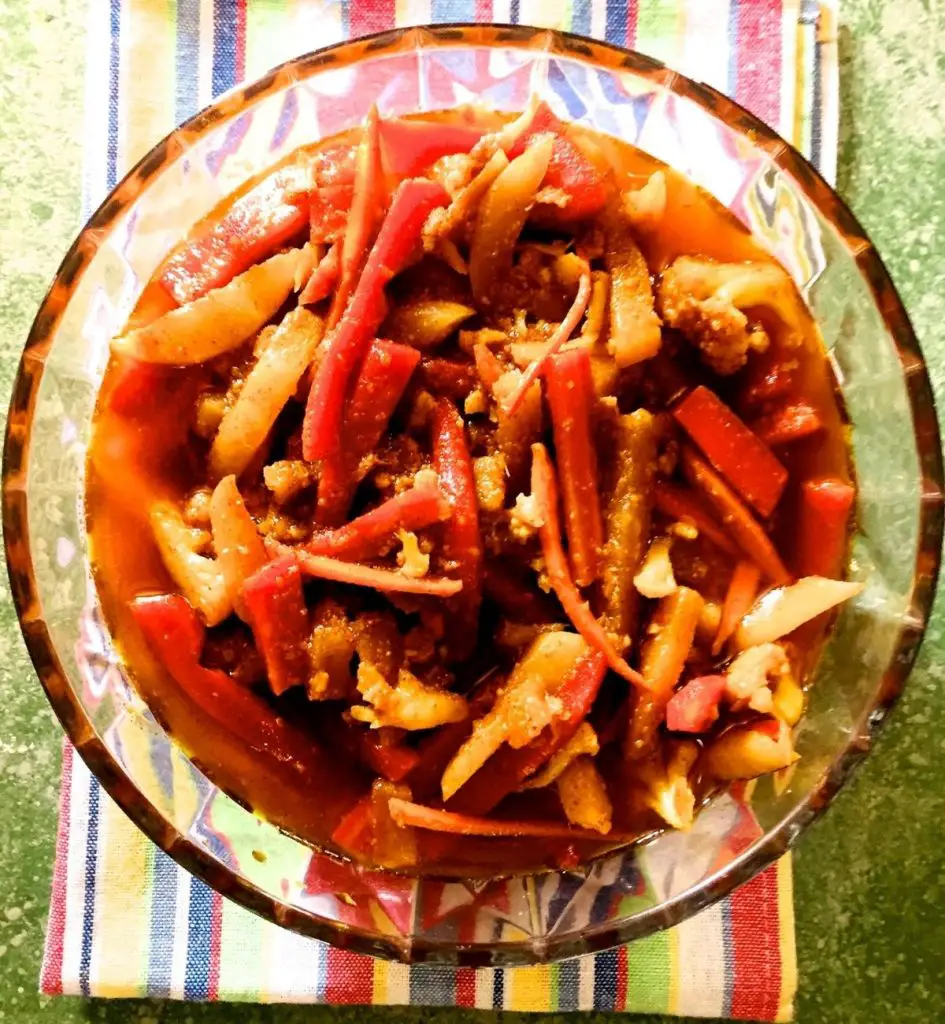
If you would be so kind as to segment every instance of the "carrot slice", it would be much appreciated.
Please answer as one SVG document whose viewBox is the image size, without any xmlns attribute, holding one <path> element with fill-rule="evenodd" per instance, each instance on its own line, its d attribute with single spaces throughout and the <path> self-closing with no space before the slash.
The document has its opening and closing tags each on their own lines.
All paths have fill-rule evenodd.
<svg viewBox="0 0 945 1024">
<path fill-rule="evenodd" d="M 496 837 L 539 837 L 579 839 L 600 842 L 622 841 L 629 837 L 616 833 L 603 835 L 599 832 L 575 828 L 552 821 L 517 821 L 482 818 L 438 809 L 392 797 L 388 804 L 391 815 L 397 825 L 457 835 Z"/>
<path fill-rule="evenodd" d="M 523 374 L 516 390 L 506 404 L 506 413 L 510 416 L 514 415 L 524 399 L 531 385 L 543 371 L 548 361 L 568 340 L 583 316 L 590 298 L 592 281 L 589 264 L 584 262 L 577 294 L 565 317 L 554 332 L 544 353 L 530 364 Z"/>
<path fill-rule="evenodd" d="M 328 297 L 337 282 L 340 269 L 340 251 L 338 243 L 334 243 L 312 272 L 307 282 L 299 295 L 299 305 L 309 305 L 317 303 Z"/>
<path fill-rule="evenodd" d="M 264 658 L 270 686 L 275 694 L 281 694 L 291 687 L 302 684 L 308 679 L 310 672 L 308 645 L 311 632 L 299 568 L 292 558 L 276 559 L 263 566 L 247 579 L 243 586 L 242 597 L 257 644 Z"/>
<path fill-rule="evenodd" d="M 757 595 L 761 572 L 753 561 L 743 559 L 736 564 L 725 597 L 718 628 L 712 647 L 712 654 L 717 656 L 727 641 L 734 633 L 739 623 L 752 606 Z"/>
<path fill-rule="evenodd" d="M 733 491 L 709 465 L 691 449 L 684 447 L 681 458 L 684 473 L 691 484 L 704 494 L 742 549 L 776 585 L 780 585 L 790 581 L 791 577 L 773 544 L 762 527 Z"/>
<path fill-rule="evenodd" d="M 656 484 L 654 496 L 656 507 L 664 514 L 680 520 L 690 520 L 701 535 L 707 538 L 721 550 L 733 556 L 738 556 L 738 548 L 704 509 L 695 495 L 681 487 L 666 481 L 662 481 Z"/>
<path fill-rule="evenodd" d="M 572 624 L 590 645 L 603 653 L 610 667 L 629 682 L 645 691 L 650 689 L 650 683 L 622 658 L 593 614 L 588 603 L 584 601 L 571 576 L 561 541 L 561 530 L 558 509 L 558 489 L 554 468 L 544 444 L 532 445 L 532 492 L 542 524 L 539 529 L 539 533 L 546 569 L 552 586 Z"/>
<path fill-rule="evenodd" d="M 779 502 L 788 478 L 788 472 L 769 449 L 713 391 L 701 385 L 691 391 L 673 410 L 673 416 L 703 452 L 710 463 L 749 504 L 765 517 L 770 516 Z"/>
<path fill-rule="evenodd" d="M 583 349 L 573 349 L 554 356 L 549 363 L 546 378 L 547 397 L 551 411 L 556 454 L 561 478 L 569 552 L 574 580 L 578 586 L 588 586 L 598 576 L 598 551 L 604 540 L 599 494 L 596 453 L 592 438 L 592 419 L 596 399 L 589 353 Z"/>
<path fill-rule="evenodd" d="M 780 408 L 767 413 L 754 422 L 753 429 L 765 444 L 771 446 L 789 444 L 813 435 L 823 429 L 823 423 L 819 413 L 812 405 L 803 401 L 794 401 Z"/>
<path fill-rule="evenodd" d="M 311 576 L 387 592 L 409 593 L 439 597 L 449 597 L 461 592 L 463 585 L 462 581 L 439 577 L 411 578 L 392 570 L 376 568 L 340 560 L 335 558 L 312 554 L 280 544 L 271 544 L 276 553 L 294 557 L 303 573 Z"/>
</svg>

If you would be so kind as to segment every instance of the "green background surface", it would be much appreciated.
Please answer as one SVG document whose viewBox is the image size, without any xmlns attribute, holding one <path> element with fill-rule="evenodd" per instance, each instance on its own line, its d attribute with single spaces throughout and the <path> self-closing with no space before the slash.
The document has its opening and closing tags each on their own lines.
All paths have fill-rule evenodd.
<svg viewBox="0 0 945 1024">
<path fill-rule="evenodd" d="M 945 1021 L 945 642 L 940 603 L 905 696 L 869 760 L 827 815 L 798 845 L 795 875 L 800 988 L 796 1018 L 803 1024 Z M 842 111 L 839 187 L 888 263 L 924 348 L 940 403 L 945 383 L 945 6 L 937 0 L 842 0 L 840 48 Z M 413 1021 L 458 1024 L 497 1016 L 460 1010 L 270 1007 L 42 999 L 36 994 L 54 848 L 60 733 L 23 648 L 4 573 L 0 586 L 0 969 L 0 1021 L 282 1022 Z M 0 0 L 0 404 L 5 411 L 17 359 L 34 313 L 68 244 L 79 228 L 85 12 L 87 0 Z M 664 1019 L 639 1016 L 640 1023 Z"/>
</svg>

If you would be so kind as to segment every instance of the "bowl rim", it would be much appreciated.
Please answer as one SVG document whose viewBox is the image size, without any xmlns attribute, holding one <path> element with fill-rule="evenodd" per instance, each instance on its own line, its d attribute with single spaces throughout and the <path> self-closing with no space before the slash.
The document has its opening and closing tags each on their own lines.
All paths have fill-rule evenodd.
<svg viewBox="0 0 945 1024">
<path fill-rule="evenodd" d="M 3 450 L 2 519 L 8 576 L 20 626 L 29 654 L 55 714 L 89 769 L 128 817 L 173 860 L 216 890 L 273 923 L 352 951 L 407 963 L 437 962 L 469 967 L 535 964 L 606 949 L 672 926 L 728 894 L 778 859 L 828 806 L 864 757 L 899 697 L 920 648 L 933 603 L 941 559 L 944 481 L 940 435 L 933 393 L 919 343 L 887 269 L 859 222 L 834 190 L 798 151 L 743 107 L 710 86 L 695 81 L 642 54 L 605 42 L 567 32 L 521 25 L 449 23 L 390 30 L 336 43 L 287 60 L 256 80 L 231 89 L 164 137 L 126 174 L 87 221 L 66 254 L 32 324 L 13 384 Z M 907 389 L 923 487 L 919 502 L 918 539 L 910 605 L 901 623 L 895 653 L 877 685 L 875 699 L 857 724 L 844 751 L 799 806 L 725 867 L 669 901 L 591 931 L 506 944 L 455 944 L 402 936 L 385 936 L 327 919 L 280 900 L 221 865 L 168 822 L 141 793 L 88 723 L 83 708 L 72 692 L 44 621 L 33 570 L 26 504 L 29 443 L 37 395 L 52 338 L 77 285 L 109 226 L 163 169 L 221 121 L 236 116 L 251 103 L 330 67 L 343 67 L 378 54 L 469 45 L 548 51 L 605 68 L 628 70 L 693 101 L 761 149 L 796 181 L 808 199 L 842 236 L 868 286 L 896 347 Z"/>
</svg>

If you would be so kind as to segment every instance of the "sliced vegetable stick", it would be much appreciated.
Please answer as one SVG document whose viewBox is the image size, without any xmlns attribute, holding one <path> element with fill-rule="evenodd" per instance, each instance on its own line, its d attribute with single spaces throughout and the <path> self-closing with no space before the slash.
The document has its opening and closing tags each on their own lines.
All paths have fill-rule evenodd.
<svg viewBox="0 0 945 1024">
<path fill-rule="evenodd" d="M 737 556 L 739 552 L 738 548 L 703 508 L 694 494 L 681 487 L 667 481 L 660 481 L 656 484 L 654 494 L 656 507 L 664 514 L 679 520 L 689 520 L 696 528 L 699 534 L 707 538 L 721 550 L 733 556 Z"/>
<path fill-rule="evenodd" d="M 693 644 L 704 601 L 699 593 L 689 588 L 679 587 L 672 595 L 660 601 L 652 621 L 658 632 L 649 637 L 643 646 L 641 654 L 641 668 L 650 686 L 650 693 L 640 693 L 633 708 L 625 745 L 625 754 L 630 759 L 637 759 L 648 753 L 652 747 L 656 731 L 665 716 L 666 706 L 681 675 Z"/>
<path fill-rule="evenodd" d="M 195 548 L 200 532 L 186 525 L 178 508 L 170 501 L 154 502 L 149 511 L 149 519 L 158 549 L 167 571 L 191 605 L 196 608 L 204 622 L 209 626 L 217 625 L 231 613 L 232 606 L 221 567 L 214 559 L 198 554 Z"/>
<path fill-rule="evenodd" d="M 794 751 L 791 729 L 784 723 L 772 719 L 755 724 L 734 727 L 726 731 L 706 749 L 703 759 L 705 769 L 712 777 L 723 780 L 749 779 L 790 766 L 800 758 Z"/>
<path fill-rule="evenodd" d="M 609 477 L 606 487 L 605 522 L 605 542 L 600 554 L 601 570 L 602 625 L 623 652 L 627 649 L 636 630 L 640 598 L 633 581 L 645 554 L 650 530 L 651 506 L 659 430 L 656 418 L 648 410 L 639 409 L 630 414 L 616 417 L 613 427 L 613 438 L 607 440 L 612 452 L 604 468 Z"/>
<path fill-rule="evenodd" d="M 341 428 L 345 403 L 351 380 L 370 345 L 373 334 L 383 319 L 385 302 L 384 289 L 393 276 L 400 272 L 417 247 L 423 223 L 430 211 L 446 202 L 447 195 L 441 184 L 423 179 L 408 179 L 398 186 L 344 316 L 333 333 L 315 373 L 307 401 L 303 431 L 303 456 L 310 461 L 322 459 L 337 452 L 342 443 Z"/>
<path fill-rule="evenodd" d="M 235 610 L 240 617 L 248 621 L 247 613 L 242 600 L 243 583 L 269 560 L 264 543 L 254 521 L 246 509 L 237 486 L 235 477 L 231 474 L 220 480 L 213 492 L 210 503 L 210 520 L 217 563 L 222 571 L 226 589 Z"/>
<path fill-rule="evenodd" d="M 570 823 L 579 827 L 591 829 L 602 834 L 610 833 L 612 826 L 613 807 L 604 781 L 591 756 L 581 755 L 569 765 L 557 780 L 557 790 L 565 815 Z"/>
<path fill-rule="evenodd" d="M 371 557 L 400 530 L 413 531 L 446 519 L 451 515 L 451 505 L 438 486 L 417 485 L 387 500 L 380 505 L 336 529 L 315 534 L 305 546 L 309 553 L 355 561 Z"/>
<path fill-rule="evenodd" d="M 376 568 L 309 553 L 279 544 L 269 546 L 280 554 L 293 555 L 304 573 L 311 576 L 387 592 L 407 593 L 440 597 L 450 597 L 459 593 L 463 586 L 462 581 L 435 577 L 411 578 L 392 570 Z"/>
<path fill-rule="evenodd" d="M 774 641 L 792 632 L 800 626 L 855 596 L 863 590 L 863 583 L 832 580 L 817 576 L 808 576 L 791 585 L 768 591 L 742 619 L 734 638 L 739 650 Z"/>
<path fill-rule="evenodd" d="M 669 730 L 678 732 L 699 733 L 708 730 L 718 718 L 718 707 L 726 688 L 727 679 L 725 675 L 709 675 L 691 679 L 670 698 L 666 711 L 666 725 Z"/>
<path fill-rule="evenodd" d="M 673 416 L 702 451 L 708 460 L 736 491 L 764 517 L 770 516 L 779 502 L 788 478 L 787 470 L 765 445 L 714 392 L 701 385 L 691 391 L 673 410 Z"/>
<path fill-rule="evenodd" d="M 480 200 L 501 172 L 507 167 L 509 160 L 501 149 L 496 151 L 468 185 L 464 187 L 445 209 L 435 210 L 431 213 L 423 227 L 424 249 L 431 252 L 443 240 L 448 240 L 462 227 L 478 208 Z"/>
<path fill-rule="evenodd" d="M 532 383 L 544 369 L 548 361 L 568 340 L 583 316 L 590 296 L 591 278 L 589 266 L 585 261 L 576 296 L 565 318 L 556 329 L 549 342 L 548 347 L 540 357 L 530 364 L 523 374 L 516 390 L 505 404 L 505 410 L 509 416 L 514 415 L 525 397 Z"/>
<path fill-rule="evenodd" d="M 377 107 L 372 105 L 365 120 L 355 159 L 355 174 L 351 207 L 347 218 L 340 256 L 340 275 L 327 320 L 327 330 L 333 329 L 340 319 L 354 288 L 358 271 L 364 261 L 382 198 L 383 183 L 381 174 Z"/>
<path fill-rule="evenodd" d="M 483 131 L 473 125 L 416 119 L 393 118 L 379 120 L 379 133 L 383 163 L 386 171 L 397 180 L 417 175 L 442 156 L 457 153 L 467 153 L 481 138 Z"/>
<path fill-rule="evenodd" d="M 308 642 L 311 630 L 302 587 L 301 573 L 295 560 L 289 556 L 265 564 L 244 582 L 242 598 L 258 647 L 264 658 L 270 687 L 277 696 L 294 686 L 301 685 L 308 680 L 310 672 Z"/>
<path fill-rule="evenodd" d="M 799 576 L 814 576 L 836 577 L 841 574 L 848 543 L 850 514 L 855 500 L 855 489 L 843 480 L 828 477 L 808 480 L 801 485 L 801 491 L 796 534 L 795 568 Z"/>
<path fill-rule="evenodd" d="M 200 229 L 195 237 L 188 238 L 165 262 L 159 280 L 179 304 L 190 303 L 214 289 L 225 286 L 239 274 L 282 246 L 302 230 L 308 219 L 308 197 L 304 191 L 290 197 L 294 168 L 287 167 L 272 174 L 228 206 L 226 213 L 219 221 Z"/>
<path fill-rule="evenodd" d="M 299 381 L 310 364 L 322 337 L 323 320 L 300 306 L 288 313 L 251 369 L 233 406 L 225 412 L 210 451 L 209 464 L 211 476 L 217 478 L 230 474 L 240 476 L 263 444 L 278 416 L 296 390 Z"/>
<path fill-rule="evenodd" d="M 391 798 L 389 805 L 392 816 L 398 825 L 459 835 L 473 835 L 493 837 L 532 837 L 565 838 L 603 842 L 622 841 L 629 837 L 614 832 L 604 836 L 598 832 L 575 828 L 552 821 L 515 821 L 475 817 L 425 806 L 397 798 Z"/>
<path fill-rule="evenodd" d="M 785 445 L 812 436 L 823 429 L 823 423 L 819 413 L 812 405 L 803 401 L 793 401 L 775 410 L 765 414 L 755 421 L 752 428 L 765 444 L 772 446 Z"/>
<path fill-rule="evenodd" d="M 774 546 L 762 527 L 731 489 L 706 462 L 691 449 L 684 447 L 681 457 L 684 472 L 690 483 L 704 494 L 742 549 L 776 585 L 785 583 L 791 578 Z"/>
<path fill-rule="evenodd" d="M 514 249 L 548 167 L 554 144 L 552 137 L 543 137 L 529 147 L 498 174 L 478 206 L 470 250 L 469 277 L 474 296 L 479 306 L 489 306 L 497 283 L 511 270 Z"/>
<path fill-rule="evenodd" d="M 170 311 L 149 324 L 113 339 L 112 349 L 142 361 L 172 365 L 192 365 L 204 362 L 240 346 L 270 320 L 292 292 L 297 264 L 304 256 L 302 249 L 295 249 L 273 256 L 264 262 L 251 267 L 224 287 L 212 290 L 189 304 Z"/>
<path fill-rule="evenodd" d="M 562 486 L 568 544 L 573 578 L 578 586 L 588 586 L 598 576 L 598 550 L 603 542 L 603 528 L 600 506 L 596 452 L 592 438 L 592 418 L 596 400 L 591 372 L 590 357 L 585 350 L 573 350 L 555 355 L 549 363 L 546 378 L 547 397 L 551 410 L 556 452 Z"/>
<path fill-rule="evenodd" d="M 605 247 L 604 262 L 611 279 L 610 294 L 610 336 L 607 343 L 608 350 L 621 369 L 648 359 L 659 353 L 662 341 L 659 318 L 656 313 L 649 269 L 633 237 L 632 231 L 622 211 L 611 205 L 605 221 Z"/>
<path fill-rule="evenodd" d="M 537 503 L 542 524 L 539 531 L 546 569 L 552 586 L 571 622 L 588 643 L 602 652 L 611 668 L 629 682 L 646 691 L 652 686 L 640 673 L 635 671 L 620 655 L 580 594 L 571 576 L 561 542 L 561 532 L 558 511 L 558 492 L 554 469 L 544 445 L 535 443 L 532 448 L 533 455 L 532 476 L 532 493 Z"/>
<path fill-rule="evenodd" d="M 434 411 L 432 423 L 432 446 L 433 466 L 437 473 L 441 489 L 452 505 L 452 514 L 442 527 L 442 557 L 455 566 L 462 592 L 451 605 L 451 617 L 446 640 L 452 660 L 465 660 L 475 647 L 478 632 L 483 554 L 474 472 L 463 420 L 449 399 L 440 399 Z"/>
<path fill-rule="evenodd" d="M 299 295 L 299 305 L 311 305 L 322 301 L 329 296 L 336 285 L 340 271 L 340 245 L 334 243 L 312 272 L 307 282 L 302 289 Z"/>
<path fill-rule="evenodd" d="M 718 655 L 727 641 L 734 633 L 738 626 L 753 604 L 757 595 L 761 574 L 754 562 L 743 559 L 736 563 L 725 597 L 718 629 L 712 647 L 712 655 Z"/>
</svg>

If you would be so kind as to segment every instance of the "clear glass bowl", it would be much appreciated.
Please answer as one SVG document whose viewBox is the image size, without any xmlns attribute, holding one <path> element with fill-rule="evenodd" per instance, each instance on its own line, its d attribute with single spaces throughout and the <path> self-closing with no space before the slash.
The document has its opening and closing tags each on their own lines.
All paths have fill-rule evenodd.
<svg viewBox="0 0 945 1024">
<path fill-rule="evenodd" d="M 578 37 L 526 28 L 449 26 L 387 33 L 304 56 L 225 96 L 167 137 L 126 177 L 91 219 L 64 260 L 27 341 L 12 397 L 3 464 L 3 522 L 11 584 L 26 642 L 49 699 L 77 749 L 114 799 L 161 848 L 217 890 L 283 926 L 359 951 L 403 961 L 488 965 L 535 963 L 609 947 L 676 923 L 729 892 L 781 855 L 836 794 L 896 699 L 918 650 L 931 604 L 941 553 L 943 480 L 938 426 L 922 355 L 894 287 L 866 235 L 838 197 L 793 149 L 735 103 L 645 57 Z M 784 789 L 763 779 L 748 796 L 756 824 L 746 831 L 745 808 L 726 795 L 713 801 L 688 834 L 669 833 L 576 870 L 472 883 L 365 871 L 312 850 L 257 818 L 214 785 L 163 731 L 130 687 L 100 615 L 91 579 L 83 514 L 83 478 L 92 412 L 111 337 L 122 327 L 144 284 L 171 246 L 227 193 L 295 148 L 358 123 L 375 101 L 385 116 L 440 109 L 473 101 L 514 112 L 536 91 L 561 115 L 631 142 L 687 174 L 736 213 L 788 268 L 811 306 L 835 365 L 850 419 L 859 486 L 858 524 L 850 571 L 866 588 L 843 613 L 819 670 L 797 743 L 803 759 Z"/>
</svg>

